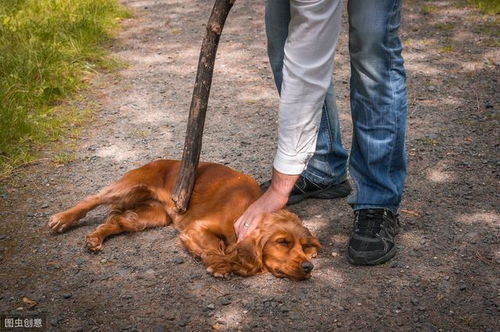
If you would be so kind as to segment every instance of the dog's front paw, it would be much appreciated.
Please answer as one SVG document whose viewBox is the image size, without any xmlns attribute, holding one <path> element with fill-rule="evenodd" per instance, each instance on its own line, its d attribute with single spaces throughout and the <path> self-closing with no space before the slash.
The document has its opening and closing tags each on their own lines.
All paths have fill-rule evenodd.
<svg viewBox="0 0 500 332">
<path fill-rule="evenodd" d="M 91 251 L 95 253 L 99 252 L 102 248 L 102 240 L 97 236 L 90 234 L 86 236 L 86 248 Z"/>
<path fill-rule="evenodd" d="M 218 264 L 214 264 L 207 267 L 206 271 L 214 277 L 219 278 L 226 278 L 230 276 L 231 272 L 231 268 L 229 264 L 224 263 L 220 263 Z"/>
<path fill-rule="evenodd" d="M 69 214 L 64 212 L 61 212 L 51 216 L 48 222 L 48 227 L 54 231 L 57 232 L 61 233 L 62 232 L 70 226 L 76 220 L 73 216 Z"/>
</svg>

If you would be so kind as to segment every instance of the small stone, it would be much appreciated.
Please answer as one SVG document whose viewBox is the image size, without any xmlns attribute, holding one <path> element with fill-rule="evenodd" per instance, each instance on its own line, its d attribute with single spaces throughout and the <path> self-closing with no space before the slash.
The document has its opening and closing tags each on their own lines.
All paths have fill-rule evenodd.
<svg viewBox="0 0 500 332">
<path fill-rule="evenodd" d="M 221 302 L 222 305 L 228 305 L 232 303 L 231 298 L 223 298 Z"/>
<path fill-rule="evenodd" d="M 215 309 L 215 305 L 213 304 L 209 304 L 205 307 L 210 310 L 214 310 Z"/>
<path fill-rule="evenodd" d="M 332 252 L 331 255 L 333 257 L 337 257 L 338 255 L 338 253 L 336 252 Z"/>
<path fill-rule="evenodd" d="M 176 264 L 183 264 L 185 262 L 183 258 L 181 257 L 176 257 L 173 262 Z"/>
<path fill-rule="evenodd" d="M 63 293 L 63 298 L 66 299 L 70 299 L 72 296 L 73 295 L 69 293 L 65 293 L 64 295 Z"/>
<path fill-rule="evenodd" d="M 45 203 L 40 207 L 44 209 L 49 207 L 50 206 L 46 203 Z"/>
</svg>

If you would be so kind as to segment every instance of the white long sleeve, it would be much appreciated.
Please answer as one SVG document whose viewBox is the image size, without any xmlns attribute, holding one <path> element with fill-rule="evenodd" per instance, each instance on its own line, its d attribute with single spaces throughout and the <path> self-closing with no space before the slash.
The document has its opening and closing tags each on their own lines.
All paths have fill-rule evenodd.
<svg viewBox="0 0 500 332">
<path fill-rule="evenodd" d="M 285 52 L 278 124 L 278 147 L 273 165 L 276 170 L 284 174 L 295 175 L 302 173 L 315 151 L 318 130 L 321 117 L 321 112 L 327 90 L 330 84 L 333 70 L 333 58 L 339 34 L 342 5 L 340 0 L 290 0 L 291 21 L 289 27 L 289 32 L 285 47 Z"/>
</svg>

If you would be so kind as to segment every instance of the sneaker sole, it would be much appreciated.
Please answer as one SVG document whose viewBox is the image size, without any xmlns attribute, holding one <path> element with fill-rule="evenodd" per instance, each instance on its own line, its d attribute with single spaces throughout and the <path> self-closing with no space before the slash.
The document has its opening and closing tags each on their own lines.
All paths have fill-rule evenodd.
<svg viewBox="0 0 500 332">
<path fill-rule="evenodd" d="M 388 261 L 394 257 L 396 253 L 396 247 L 394 246 L 390 251 L 383 256 L 374 260 L 369 261 L 364 257 L 351 257 L 348 253 L 347 257 L 349 262 L 353 265 L 377 265 L 382 264 Z"/>
</svg>

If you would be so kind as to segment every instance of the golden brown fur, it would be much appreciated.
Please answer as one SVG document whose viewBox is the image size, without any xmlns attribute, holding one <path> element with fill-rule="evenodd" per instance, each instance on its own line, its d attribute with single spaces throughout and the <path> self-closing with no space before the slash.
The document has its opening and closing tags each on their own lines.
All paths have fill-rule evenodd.
<svg viewBox="0 0 500 332">
<path fill-rule="evenodd" d="M 109 209 L 106 219 L 97 229 L 86 236 L 86 247 L 92 251 L 99 251 L 105 238 L 114 234 L 139 231 L 147 228 L 172 224 L 180 231 L 181 243 L 194 255 L 200 257 L 207 267 L 207 271 L 217 277 L 226 276 L 232 273 L 248 276 L 267 271 L 279 277 L 287 277 L 297 280 L 309 278 L 312 267 L 310 261 L 320 247 L 319 243 L 302 224 L 297 216 L 286 210 L 282 210 L 276 213 L 264 215 L 257 228 L 242 241 L 237 244 L 233 224 L 249 205 L 261 195 L 261 190 L 255 180 L 248 176 L 237 172 L 225 166 L 211 163 L 201 163 L 197 171 L 196 180 L 188 211 L 183 214 L 176 213 L 170 195 L 179 170 L 180 162 L 171 160 L 158 160 L 128 172 L 117 182 L 88 197 L 70 209 L 56 214 L 51 217 L 48 224 L 53 231 L 61 232 L 83 217 L 91 210 L 100 205 L 107 205 Z"/>
</svg>

